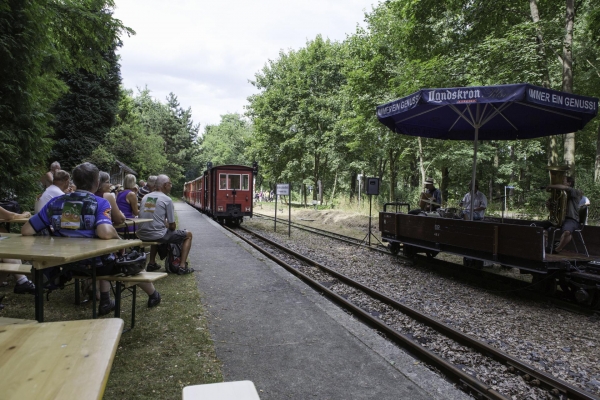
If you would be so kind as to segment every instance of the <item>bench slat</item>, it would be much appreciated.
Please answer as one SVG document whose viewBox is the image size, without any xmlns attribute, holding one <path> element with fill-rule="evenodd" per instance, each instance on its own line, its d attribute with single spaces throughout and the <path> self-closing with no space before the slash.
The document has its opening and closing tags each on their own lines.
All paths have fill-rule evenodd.
<svg viewBox="0 0 600 400">
<path fill-rule="evenodd" d="M 31 275 L 31 270 L 32 266 L 28 264 L 5 263 L 0 263 L 0 272 L 16 274 Z"/>
</svg>

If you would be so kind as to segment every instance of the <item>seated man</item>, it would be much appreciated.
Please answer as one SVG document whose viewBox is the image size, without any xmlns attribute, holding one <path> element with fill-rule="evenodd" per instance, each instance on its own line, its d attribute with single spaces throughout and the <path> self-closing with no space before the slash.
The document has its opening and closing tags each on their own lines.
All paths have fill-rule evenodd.
<svg viewBox="0 0 600 400">
<path fill-rule="evenodd" d="M 53 175 L 53 181 L 52 185 L 48 186 L 36 202 L 35 207 L 35 212 L 38 213 L 41 208 L 49 201 L 53 198 L 64 194 L 68 189 L 70 185 L 70 175 L 68 172 L 61 170 L 56 170 Z"/>
<path fill-rule="evenodd" d="M 147 182 L 142 186 L 140 186 L 137 196 L 138 196 L 138 203 L 142 204 L 141 203 L 141 202 L 144 196 L 154 191 L 155 184 L 156 182 L 157 176 L 153 175 L 149 177 Z"/>
<path fill-rule="evenodd" d="M 51 200 L 22 227 L 21 234 L 26 235 L 33 235 L 46 229 L 54 236 L 78 238 L 120 239 L 111 221 L 111 209 L 107 200 L 93 194 L 98 190 L 99 180 L 99 169 L 91 163 L 84 163 L 77 166 L 73 171 L 73 180 L 77 188 L 75 192 L 56 197 Z M 114 263 L 114 254 L 81 261 L 68 266 L 76 271 L 85 273 L 91 268 L 96 268 L 97 275 L 109 275 L 119 272 L 113 269 Z M 106 281 L 99 281 L 100 293 L 99 315 L 104 315 L 114 310 L 115 304 L 110 298 L 110 283 Z M 159 304 L 161 299 L 159 292 L 155 290 L 153 285 L 148 283 L 139 285 L 149 296 L 148 307 L 153 307 Z"/>
<path fill-rule="evenodd" d="M 58 161 L 54 161 L 50 166 L 50 171 L 43 175 L 40 180 L 44 188 L 45 189 L 52 185 L 53 183 L 54 175 L 57 171 L 61 169 L 60 163 Z"/>
<path fill-rule="evenodd" d="M 423 197 L 420 203 L 421 210 L 431 211 L 435 211 L 441 207 L 442 201 L 441 192 L 439 189 L 435 188 L 433 178 L 426 178 L 424 185 L 425 190 L 423 193 Z M 426 199 L 433 202 L 422 201 Z"/>
<path fill-rule="evenodd" d="M 35 286 L 25 275 L 19 274 L 14 274 L 16 282 L 14 289 L 14 293 L 19 294 L 35 294 Z M 15 219 L 22 218 L 27 218 L 31 217 L 31 213 L 27 212 L 20 214 L 6 210 L 0 206 L 0 219 L 8 221 Z M 17 264 L 21 264 L 21 260 L 13 259 L 1 259 L 0 257 L 0 262 L 7 263 Z M 0 232 L 5 232 L 2 226 L 0 226 Z M 2 279 L 8 275 L 2 273 Z"/>
<path fill-rule="evenodd" d="M 487 206 L 487 198 L 483 193 L 479 191 L 478 181 L 475 179 L 475 194 L 473 204 L 473 220 L 483 220 Z M 465 208 L 464 213 L 467 220 L 470 220 L 471 206 L 471 188 L 472 184 L 470 181 L 468 185 L 469 191 L 458 205 Z"/>
<path fill-rule="evenodd" d="M 173 203 L 171 199 L 168 195 L 171 192 L 172 184 L 168 176 L 164 175 L 159 175 L 156 180 L 154 191 L 144 196 L 140 207 L 139 218 L 147 218 L 154 221 L 141 224 L 137 231 L 138 237 L 144 241 L 156 241 L 162 243 L 170 243 L 181 244 L 182 248 L 180 265 L 177 273 L 181 275 L 193 272 L 193 268 L 188 268 L 187 258 L 192 244 L 192 233 L 182 230 L 176 230 L 175 216 Z M 151 246 L 150 260 L 146 270 L 151 271 L 161 269 L 156 263 L 156 258 L 157 250 L 156 246 Z"/>
<path fill-rule="evenodd" d="M 571 241 L 573 232 L 580 228 L 579 213 L 579 206 L 582 196 L 582 192 L 574 188 L 574 178 L 569 176 L 565 176 L 562 185 L 554 184 L 556 185 L 548 185 L 546 188 L 564 190 L 567 194 L 567 205 L 566 216 L 561 228 L 562 232 L 559 243 L 554 250 L 555 254 L 561 252 L 567 244 Z"/>
</svg>

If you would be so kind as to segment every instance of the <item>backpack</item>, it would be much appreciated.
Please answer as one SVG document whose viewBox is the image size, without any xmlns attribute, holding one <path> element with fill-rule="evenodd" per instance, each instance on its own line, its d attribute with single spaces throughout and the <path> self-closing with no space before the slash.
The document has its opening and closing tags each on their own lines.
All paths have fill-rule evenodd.
<svg viewBox="0 0 600 400">
<path fill-rule="evenodd" d="M 18 202 L 14 200 L 0 200 L 0 207 L 4 208 L 5 210 L 19 214 L 22 212 L 20 206 Z"/>
<path fill-rule="evenodd" d="M 168 248 L 168 252 L 165 263 L 165 270 L 169 273 L 177 273 L 179 269 L 180 265 L 181 257 L 181 245 L 179 244 L 169 243 L 171 244 L 167 244 Z"/>
</svg>

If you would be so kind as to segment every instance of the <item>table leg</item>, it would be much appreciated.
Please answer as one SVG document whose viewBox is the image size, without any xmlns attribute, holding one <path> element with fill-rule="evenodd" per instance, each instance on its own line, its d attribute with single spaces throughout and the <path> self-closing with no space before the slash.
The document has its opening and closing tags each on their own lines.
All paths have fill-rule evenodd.
<svg viewBox="0 0 600 400">
<path fill-rule="evenodd" d="M 122 287 L 121 282 L 117 281 L 116 282 L 115 303 L 115 312 L 114 314 L 115 318 L 120 318 L 121 299 L 122 293 Z"/>
<path fill-rule="evenodd" d="M 40 323 L 44 321 L 44 314 L 43 310 L 44 302 L 43 279 L 43 273 L 42 269 L 33 268 L 35 289 L 35 319 Z"/>
<path fill-rule="evenodd" d="M 96 297 L 97 289 L 96 270 L 95 266 L 91 266 L 92 276 L 92 292 L 93 292 L 92 296 L 93 302 L 92 300 L 93 314 L 93 319 L 97 319 L 97 301 Z"/>
</svg>

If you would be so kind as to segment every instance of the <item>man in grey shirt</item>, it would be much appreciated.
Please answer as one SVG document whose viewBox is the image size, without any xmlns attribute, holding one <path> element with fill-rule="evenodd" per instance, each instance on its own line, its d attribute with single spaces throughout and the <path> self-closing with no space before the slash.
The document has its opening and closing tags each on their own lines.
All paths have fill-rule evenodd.
<svg viewBox="0 0 600 400">
<path fill-rule="evenodd" d="M 172 184 L 168 175 L 159 175 L 156 180 L 154 191 L 145 195 L 142 200 L 140 208 L 139 218 L 145 218 L 152 219 L 152 222 L 145 223 L 137 230 L 137 234 L 140 239 L 144 241 L 155 241 L 168 244 L 172 243 L 181 245 L 181 253 L 179 269 L 177 273 L 181 275 L 193 272 L 193 268 L 188 268 L 187 263 L 187 259 L 192 243 L 192 233 L 187 231 L 176 229 L 174 207 L 171 198 L 167 195 L 171 192 Z M 156 263 L 157 246 L 151 246 L 150 259 L 147 268 L 148 271 L 154 271 L 161 268 Z"/>
</svg>

